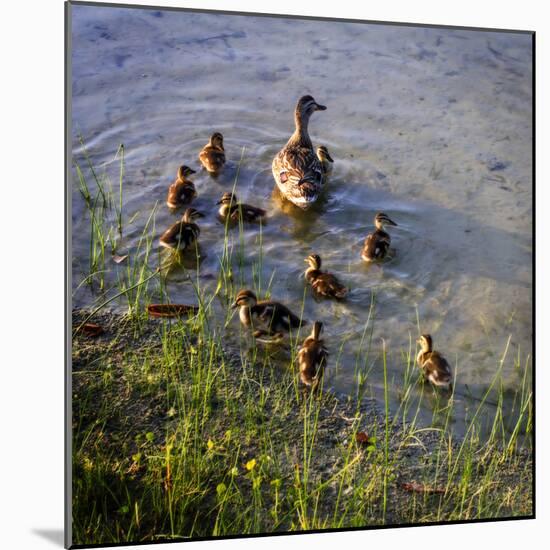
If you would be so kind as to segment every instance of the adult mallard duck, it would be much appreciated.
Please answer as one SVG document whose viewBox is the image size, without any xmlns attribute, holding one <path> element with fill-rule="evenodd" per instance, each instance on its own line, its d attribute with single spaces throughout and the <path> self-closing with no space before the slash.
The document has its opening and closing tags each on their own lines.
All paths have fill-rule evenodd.
<svg viewBox="0 0 550 550">
<path fill-rule="evenodd" d="M 209 141 L 199 153 L 199 160 L 206 170 L 210 173 L 214 175 L 218 174 L 221 170 L 226 160 L 223 142 L 223 137 L 221 133 L 215 132 L 211 137 Z"/>
<path fill-rule="evenodd" d="M 194 221 L 194 220 L 205 216 L 193 208 L 187 208 L 183 215 L 181 221 L 175 223 L 168 229 L 164 232 L 160 238 L 159 244 L 163 247 L 172 249 L 176 249 L 182 252 L 191 247 L 198 239 L 200 232 L 199 226 Z"/>
<path fill-rule="evenodd" d="M 297 358 L 301 381 L 304 385 L 316 388 L 320 382 L 322 378 L 328 355 L 328 351 L 325 347 L 324 342 L 320 337 L 322 331 L 323 325 L 320 321 L 316 321 L 313 326 L 311 334 L 305 339 L 297 355 Z"/>
<path fill-rule="evenodd" d="M 451 367 L 445 358 L 438 352 L 433 350 L 433 344 L 432 337 L 428 334 L 423 334 L 416 342 L 420 344 L 421 349 L 417 357 L 418 364 L 423 371 L 424 377 L 436 386 L 443 386 L 451 389 L 452 377 Z"/>
<path fill-rule="evenodd" d="M 334 160 L 330 155 L 326 146 L 319 146 L 316 151 L 317 156 L 321 164 L 322 171 L 325 176 L 329 175 L 332 172 Z"/>
<path fill-rule="evenodd" d="M 303 261 L 308 262 L 309 266 L 305 272 L 305 278 L 311 285 L 314 291 L 319 295 L 324 297 L 341 299 L 345 297 L 348 291 L 348 289 L 331 273 L 321 271 L 321 260 L 320 256 L 316 254 L 312 254 Z"/>
<path fill-rule="evenodd" d="M 375 215 L 374 222 L 376 229 L 372 234 L 369 234 L 365 240 L 361 255 L 362 259 L 367 262 L 371 262 L 384 259 L 388 254 L 391 242 L 391 236 L 384 230 L 385 225 L 398 226 L 385 213 L 380 212 Z"/>
<path fill-rule="evenodd" d="M 222 219 L 226 221 L 227 217 L 233 222 L 238 222 L 241 216 L 244 222 L 257 222 L 266 216 L 266 211 L 260 208 L 239 202 L 235 194 L 228 192 L 226 192 L 217 204 L 221 206 L 219 210 L 219 214 Z"/>
<path fill-rule="evenodd" d="M 287 143 L 275 157 L 272 163 L 272 172 L 277 185 L 283 197 L 304 210 L 308 208 L 316 201 L 323 187 L 323 168 L 313 148 L 308 131 L 308 125 L 310 117 L 313 112 L 326 109 L 326 107 L 317 103 L 312 96 L 307 95 L 300 98 L 295 109 L 295 130 Z"/>
<path fill-rule="evenodd" d="M 247 328 L 251 328 L 255 329 L 254 336 L 258 337 L 266 334 L 271 336 L 282 337 L 284 332 L 289 332 L 293 328 L 298 328 L 307 322 L 294 314 L 284 305 L 278 302 L 266 300 L 264 301 L 258 301 L 256 295 L 250 290 L 243 289 L 238 292 L 232 308 L 239 308 L 239 317 L 241 324 Z"/>
<path fill-rule="evenodd" d="M 178 168 L 176 180 L 170 185 L 166 203 L 169 208 L 174 209 L 189 203 L 196 197 L 197 193 L 193 182 L 187 178 L 196 172 L 196 171 L 187 166 L 183 165 Z"/>
</svg>

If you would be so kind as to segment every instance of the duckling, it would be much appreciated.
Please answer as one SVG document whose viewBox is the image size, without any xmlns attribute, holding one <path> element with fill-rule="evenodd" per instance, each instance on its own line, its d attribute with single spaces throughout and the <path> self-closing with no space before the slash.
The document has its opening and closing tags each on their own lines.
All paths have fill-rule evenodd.
<svg viewBox="0 0 550 550">
<path fill-rule="evenodd" d="M 194 220 L 205 216 L 193 208 L 187 208 L 183 215 L 181 221 L 177 222 L 164 232 L 160 238 L 159 245 L 166 248 L 177 249 L 180 251 L 184 251 L 193 245 L 198 239 L 200 232 L 198 225 L 194 221 Z"/>
<path fill-rule="evenodd" d="M 316 152 L 317 156 L 321 164 L 322 170 L 325 176 L 329 175 L 332 171 L 333 167 L 332 165 L 334 161 L 330 155 L 326 146 L 318 146 Z"/>
<path fill-rule="evenodd" d="M 384 229 L 385 225 L 398 226 L 384 212 L 378 212 L 374 219 L 374 224 L 376 228 L 375 233 L 369 234 L 365 240 L 361 256 L 364 261 L 370 262 L 384 259 L 388 254 L 391 242 L 391 237 Z"/>
<path fill-rule="evenodd" d="M 311 334 L 305 339 L 298 353 L 297 357 L 301 381 L 304 385 L 316 388 L 322 378 L 328 355 L 328 352 L 324 345 L 324 341 L 320 337 L 323 327 L 322 322 L 316 321 L 313 326 Z"/>
<path fill-rule="evenodd" d="M 217 204 L 221 206 L 219 210 L 219 214 L 222 219 L 226 220 L 228 216 L 232 222 L 238 222 L 241 215 L 244 222 L 255 222 L 260 220 L 265 217 L 267 211 L 247 204 L 239 203 L 235 194 L 228 192 L 226 192 Z"/>
<path fill-rule="evenodd" d="M 256 295 L 250 290 L 242 289 L 238 293 L 232 308 L 239 308 L 239 317 L 241 324 L 247 328 L 255 328 L 258 324 L 261 328 L 254 332 L 254 336 L 257 337 L 266 334 L 281 337 L 283 332 L 290 332 L 291 328 L 297 328 L 308 323 L 294 314 L 284 305 L 278 302 L 272 301 L 258 301 Z"/>
<path fill-rule="evenodd" d="M 189 204 L 197 195 L 193 181 L 187 179 L 187 177 L 197 172 L 196 171 L 187 166 L 183 165 L 178 168 L 176 181 L 169 186 L 167 201 L 166 203 L 168 207 L 174 209 L 186 204 Z"/>
<path fill-rule="evenodd" d="M 295 111 L 295 130 L 287 143 L 275 157 L 272 163 L 272 170 L 275 181 L 283 197 L 305 211 L 316 201 L 322 191 L 324 179 L 322 165 L 314 151 L 308 131 L 308 125 L 310 117 L 313 112 L 326 110 L 326 106 L 318 104 L 311 95 L 305 95 L 299 99 Z"/>
<path fill-rule="evenodd" d="M 215 131 L 211 137 L 208 144 L 203 147 L 199 154 L 199 160 L 206 170 L 210 173 L 215 175 L 219 173 L 225 163 L 226 160 L 223 143 L 223 137 L 221 133 Z"/>
<path fill-rule="evenodd" d="M 421 345 L 421 350 L 417 356 L 417 361 L 423 372 L 426 379 L 436 386 L 444 386 L 448 388 L 452 388 L 452 374 L 450 365 L 444 357 L 438 352 L 433 350 L 433 344 L 432 337 L 428 334 L 424 334 L 416 341 Z"/>
<path fill-rule="evenodd" d="M 319 295 L 324 297 L 342 299 L 347 295 L 348 289 L 343 285 L 339 281 L 335 276 L 330 273 L 321 271 L 321 260 L 320 256 L 316 254 L 312 254 L 303 261 L 308 262 L 309 266 L 305 272 L 305 278 L 311 285 L 314 291 Z"/>
</svg>

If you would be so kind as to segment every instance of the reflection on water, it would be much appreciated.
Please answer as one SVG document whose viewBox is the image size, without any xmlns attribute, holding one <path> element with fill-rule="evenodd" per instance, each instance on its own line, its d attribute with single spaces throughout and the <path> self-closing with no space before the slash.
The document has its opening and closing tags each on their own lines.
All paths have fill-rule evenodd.
<svg viewBox="0 0 550 550">
<path fill-rule="evenodd" d="M 315 301 L 306 293 L 305 318 L 324 320 L 327 342 L 338 362 L 327 374 L 330 385 L 343 393 L 352 387 L 357 363 L 368 369 L 369 395 L 381 398 L 381 338 L 391 352 L 388 366 L 394 386 L 401 382 L 403 361 L 400 353 L 420 331 L 432 333 L 436 345 L 457 368 L 459 392 L 480 394 L 493 377 L 510 334 L 511 344 L 504 372 L 507 387 L 515 388 L 522 378 L 512 358 L 524 359 L 531 351 L 532 210 L 531 103 L 531 40 L 528 35 L 266 18 L 73 6 L 73 80 L 72 117 L 75 157 L 83 154 L 76 135 L 83 134 L 92 160 L 116 181 L 118 165 L 112 158 L 120 143 L 125 144 L 126 164 L 123 210 L 125 221 L 124 247 L 134 248 L 155 202 L 164 205 L 167 189 L 181 163 L 198 169 L 198 152 L 213 131 L 223 132 L 228 163 L 217 179 L 200 170 L 193 178 L 199 195 L 193 206 L 208 215 L 199 221 L 202 289 L 213 292 L 223 250 L 224 226 L 216 219 L 216 203 L 223 192 L 232 190 L 238 172 L 236 192 L 240 200 L 269 210 L 265 225 L 244 227 L 242 269 L 252 287 L 252 271 L 258 267 L 261 241 L 261 279 L 264 291 L 271 280 L 271 296 L 289 305 L 300 304 L 304 294 L 304 259 L 313 252 L 321 255 L 325 268 L 336 274 L 351 290 L 346 302 Z M 329 108 L 311 118 L 310 131 L 314 145 L 325 144 L 335 160 L 333 175 L 319 203 L 306 213 L 281 200 L 271 174 L 271 160 L 292 133 L 295 101 L 308 92 Z M 381 265 L 365 265 L 360 258 L 361 246 L 377 211 L 384 211 L 400 225 L 391 229 L 394 257 Z M 79 192 L 73 192 L 73 280 L 75 289 L 88 272 L 89 224 Z M 180 270 L 174 269 L 166 281 L 172 301 L 192 301 L 193 290 Z M 376 301 L 372 355 L 357 357 L 373 293 Z M 182 214 L 161 207 L 154 222 L 159 234 Z M 74 295 L 74 306 L 89 304 L 93 298 L 83 284 Z M 235 247 L 241 246 L 237 230 L 230 234 Z M 467 415 L 466 400 L 456 414 Z"/>
</svg>

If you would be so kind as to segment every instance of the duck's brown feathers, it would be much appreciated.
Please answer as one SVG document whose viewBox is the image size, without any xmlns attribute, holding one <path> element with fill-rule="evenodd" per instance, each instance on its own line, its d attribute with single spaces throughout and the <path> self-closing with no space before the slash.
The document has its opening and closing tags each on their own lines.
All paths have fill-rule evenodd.
<svg viewBox="0 0 550 550">
<path fill-rule="evenodd" d="M 448 386 L 451 382 L 452 378 L 451 367 L 445 358 L 438 351 L 431 351 L 423 352 L 421 351 L 418 356 L 418 362 L 423 371 L 425 378 L 427 379 L 435 385 L 442 386 Z"/>
<path fill-rule="evenodd" d="M 176 208 L 191 203 L 192 201 L 197 195 L 194 183 L 189 180 L 184 180 L 178 179 L 173 183 L 171 184 L 168 191 L 167 204 L 168 208 Z"/>
<path fill-rule="evenodd" d="M 214 145 L 208 144 L 200 151 L 199 156 L 199 160 L 206 170 L 211 173 L 215 174 L 219 172 L 223 167 L 225 163 L 226 159 L 224 150 L 220 147 Z"/>
<path fill-rule="evenodd" d="M 390 248 L 391 240 L 390 235 L 381 229 L 378 229 L 374 232 L 366 237 L 361 255 L 363 260 L 370 261 L 382 260 L 387 256 Z"/>
<path fill-rule="evenodd" d="M 314 291 L 320 296 L 332 298 L 343 299 L 347 294 L 348 290 L 333 274 L 317 270 L 308 270 L 306 273 L 306 279 L 311 285 Z"/>
<path fill-rule="evenodd" d="M 198 238 L 200 233 L 200 230 L 197 224 L 180 221 L 174 224 L 161 235 L 160 240 L 160 245 L 169 248 L 176 249 L 183 251 L 192 246 Z"/>
<path fill-rule="evenodd" d="M 242 203 L 238 203 L 236 204 L 232 204 L 229 209 L 229 213 L 225 215 L 228 216 L 232 222 L 238 222 L 241 216 L 244 222 L 254 222 L 258 221 L 265 216 L 267 212 L 263 209 L 246 204 Z"/>
<path fill-rule="evenodd" d="M 316 386 L 319 382 L 322 376 L 328 354 L 324 344 L 323 340 L 316 339 L 310 336 L 304 342 L 298 353 L 297 357 L 301 382 L 308 386 Z"/>
</svg>

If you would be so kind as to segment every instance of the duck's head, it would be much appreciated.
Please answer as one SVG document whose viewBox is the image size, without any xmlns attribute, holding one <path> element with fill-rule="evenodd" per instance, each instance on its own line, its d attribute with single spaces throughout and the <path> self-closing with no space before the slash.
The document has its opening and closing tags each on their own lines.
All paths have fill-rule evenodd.
<svg viewBox="0 0 550 550">
<path fill-rule="evenodd" d="M 196 173 L 196 171 L 189 167 L 185 165 L 181 165 L 178 169 L 177 175 L 178 179 L 182 180 L 191 175 Z"/>
<path fill-rule="evenodd" d="M 195 220 L 199 218 L 203 218 L 204 214 L 198 211 L 194 208 L 187 208 L 183 214 L 182 219 L 185 223 L 191 223 Z"/>
<path fill-rule="evenodd" d="M 374 223 L 377 229 L 383 229 L 385 225 L 396 226 L 398 225 L 390 219 L 388 215 L 382 212 L 378 212 L 375 217 L 374 219 Z"/>
<path fill-rule="evenodd" d="M 214 132 L 211 137 L 209 144 L 212 146 L 223 150 L 224 149 L 223 142 L 223 135 L 219 132 Z"/>
<path fill-rule="evenodd" d="M 417 342 L 420 345 L 423 352 L 428 352 L 432 351 L 433 345 L 432 339 L 431 335 L 427 334 L 423 334 L 425 335 L 421 335 Z"/>
<path fill-rule="evenodd" d="M 318 270 L 321 268 L 321 259 L 319 255 L 315 254 L 311 254 L 304 260 L 307 264 L 308 262 L 309 267 L 313 269 Z"/>
<path fill-rule="evenodd" d="M 311 338 L 315 340 L 319 340 L 323 329 L 323 323 L 320 321 L 315 321 L 313 325 L 311 335 L 310 333 L 310 338 Z"/>
<path fill-rule="evenodd" d="M 298 101 L 295 112 L 301 119 L 305 118 L 309 118 L 313 112 L 326 110 L 326 106 L 318 104 L 315 100 L 311 95 L 306 95 L 301 97 Z"/>
<path fill-rule="evenodd" d="M 223 205 L 236 204 L 238 200 L 236 195 L 235 194 L 230 192 L 225 192 L 222 197 L 217 203 L 218 205 L 221 204 Z"/>
<path fill-rule="evenodd" d="M 334 163 L 333 159 L 330 155 L 326 146 L 319 146 L 316 151 L 318 157 L 321 161 L 322 162 L 327 162 Z"/>
<path fill-rule="evenodd" d="M 253 307 L 257 302 L 257 297 L 252 291 L 245 289 L 239 291 L 235 299 L 235 302 L 231 305 L 232 309 L 239 307 Z"/>
</svg>

